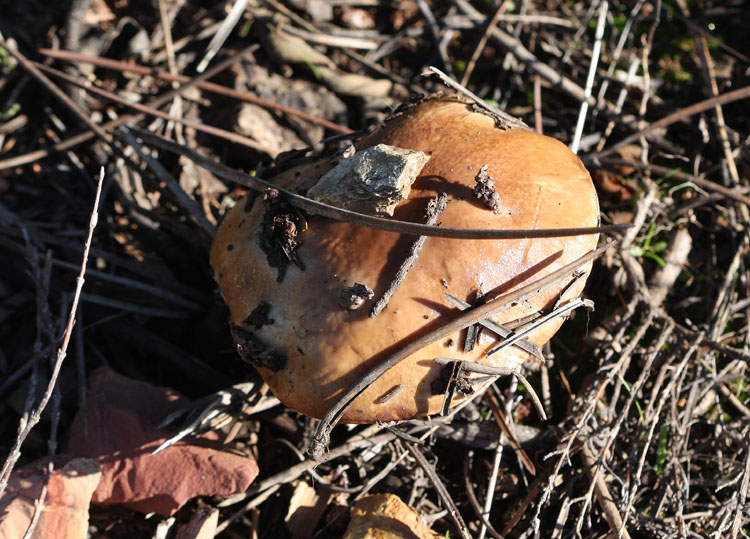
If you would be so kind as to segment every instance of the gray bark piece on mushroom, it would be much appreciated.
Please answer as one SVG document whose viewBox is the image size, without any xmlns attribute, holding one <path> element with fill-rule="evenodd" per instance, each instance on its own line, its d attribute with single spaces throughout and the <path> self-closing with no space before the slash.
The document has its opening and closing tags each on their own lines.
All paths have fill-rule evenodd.
<svg viewBox="0 0 750 539">
<path fill-rule="evenodd" d="M 430 157 L 423 152 L 398 148 L 383 144 L 379 144 L 347 157 L 342 158 L 336 166 L 322 176 L 318 183 L 308 190 L 307 197 L 338 207 L 371 215 L 392 216 L 396 206 L 408 198 L 413 183 Z"/>
</svg>

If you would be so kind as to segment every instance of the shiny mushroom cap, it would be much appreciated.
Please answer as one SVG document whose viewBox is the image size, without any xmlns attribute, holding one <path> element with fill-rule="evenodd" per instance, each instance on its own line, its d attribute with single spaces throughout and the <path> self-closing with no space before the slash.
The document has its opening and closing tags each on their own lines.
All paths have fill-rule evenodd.
<svg viewBox="0 0 750 539">
<path fill-rule="evenodd" d="M 381 297 L 395 275 L 415 237 L 315 216 L 305 216 L 271 193 L 252 202 L 240 201 L 226 216 L 211 247 L 211 261 L 217 282 L 231 313 L 232 332 L 241 355 L 256 365 L 276 396 L 289 407 L 320 419 L 338 396 L 377 363 L 412 340 L 455 317 L 459 310 L 448 302 L 445 292 L 471 303 L 482 293 L 491 297 L 537 280 L 596 247 L 598 235 L 535 239 L 499 240 L 468 240 L 428 237 L 415 263 L 382 312 L 372 319 L 369 315 L 373 303 Z M 440 193 L 447 195 L 447 204 L 437 221 L 445 227 L 508 229 L 536 229 L 590 227 L 599 225 L 598 199 L 589 175 L 577 157 L 560 141 L 520 128 L 505 129 L 460 97 L 439 97 L 409 106 L 355 145 L 358 152 L 379 144 L 424 152 L 430 158 L 411 187 L 409 197 L 395 208 L 394 219 L 424 223 L 426 205 Z M 495 335 L 483 329 L 472 351 L 464 352 L 466 330 L 421 349 L 385 374 L 355 400 L 340 419 L 345 423 L 367 423 L 407 419 L 439 412 L 443 401 L 440 367 L 433 358 L 446 357 L 518 369 L 530 356 L 514 345 L 486 358 L 486 352 L 498 342 Z M 568 280 L 498 315 L 496 321 L 502 324 L 550 309 L 561 299 L 571 300 L 580 296 L 586 279 Z M 327 158 L 288 170 L 272 180 L 279 185 L 303 193 L 335 165 Z M 563 322 L 556 318 L 532 332 L 527 339 L 539 347 L 549 340 Z M 273 222 L 293 235 L 290 245 L 270 232 Z M 358 285 L 357 309 L 345 302 Z"/>
</svg>

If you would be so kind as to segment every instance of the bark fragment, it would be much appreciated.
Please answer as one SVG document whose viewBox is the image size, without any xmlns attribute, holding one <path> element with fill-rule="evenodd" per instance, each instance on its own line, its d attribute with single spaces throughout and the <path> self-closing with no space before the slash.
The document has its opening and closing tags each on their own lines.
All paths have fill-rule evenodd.
<svg viewBox="0 0 750 539">
<path fill-rule="evenodd" d="M 494 179 L 487 173 L 489 165 L 485 164 L 480 169 L 475 178 L 476 185 L 473 191 L 475 196 L 479 199 L 484 202 L 487 207 L 495 213 L 500 213 L 501 201 L 496 189 Z"/>
<path fill-rule="evenodd" d="M 399 203 L 408 198 L 412 184 L 430 157 L 421 151 L 408 150 L 380 144 L 356 153 L 351 157 L 341 159 L 340 163 L 323 176 L 318 183 L 308 190 L 307 196 L 317 200 L 337 207 L 371 215 L 392 216 L 395 208 Z"/>
</svg>

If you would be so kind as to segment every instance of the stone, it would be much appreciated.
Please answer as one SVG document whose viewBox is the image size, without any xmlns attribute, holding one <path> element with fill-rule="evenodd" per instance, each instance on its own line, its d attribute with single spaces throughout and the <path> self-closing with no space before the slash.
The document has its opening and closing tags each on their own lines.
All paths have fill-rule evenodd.
<svg viewBox="0 0 750 539">
<path fill-rule="evenodd" d="M 42 511 L 32 537 L 36 538 L 83 539 L 87 538 L 89 523 L 89 507 L 93 493 L 99 482 L 101 475 L 100 465 L 94 459 L 57 457 L 53 462 L 55 466 L 49 478 Z M 49 459 L 44 459 L 12 472 L 8 486 L 0 500 L 0 539 L 17 539 L 24 536 L 34 516 L 35 504 L 42 492 Z"/>
<path fill-rule="evenodd" d="M 216 433 L 208 433 L 196 438 L 186 438 L 152 456 L 151 453 L 172 435 L 172 431 L 158 426 L 167 415 L 186 405 L 189 401 L 174 391 L 124 377 L 107 368 L 100 368 L 90 375 L 86 413 L 87 431 L 84 431 L 84 415 L 79 411 L 71 428 L 67 450 L 70 454 L 95 458 L 102 466 L 102 477 L 93 497 L 94 504 L 122 504 L 131 509 L 145 513 L 156 513 L 163 516 L 172 515 L 190 499 L 199 496 L 228 496 L 245 491 L 257 475 L 258 467 L 254 460 L 223 451 Z"/>
<path fill-rule="evenodd" d="M 386 493 L 367 496 L 357 501 L 351 509 L 351 520 L 343 539 L 436 539 L 442 536 L 433 531 L 421 521 L 417 512 L 394 494 Z"/>
</svg>

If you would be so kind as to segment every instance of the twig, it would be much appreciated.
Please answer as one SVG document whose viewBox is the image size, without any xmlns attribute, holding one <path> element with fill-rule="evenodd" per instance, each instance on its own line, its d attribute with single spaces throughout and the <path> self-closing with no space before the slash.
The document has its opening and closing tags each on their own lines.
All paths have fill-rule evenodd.
<svg viewBox="0 0 750 539">
<path fill-rule="evenodd" d="M 473 450 L 469 450 L 465 459 L 464 470 L 464 484 L 470 503 L 481 523 L 494 539 L 503 539 L 502 535 L 497 531 L 487 519 L 487 516 L 480 505 L 475 493 L 471 482 L 470 473 L 472 465 Z"/>
<path fill-rule="evenodd" d="M 102 166 L 100 173 L 92 212 L 89 224 L 88 235 L 84 247 L 81 269 L 76 282 L 76 287 L 63 337 L 62 343 L 58 351 L 57 355 L 47 388 L 39 403 L 30 416 L 23 416 L 20 421 L 17 438 L 0 472 L 0 498 L 7 486 L 10 475 L 21 453 L 20 449 L 27 436 L 40 419 L 42 413 L 51 397 L 57 381 L 62 364 L 65 358 L 75 322 L 75 316 L 83 287 L 88 257 L 94 230 L 97 224 L 99 203 L 104 177 L 104 169 Z"/>
<path fill-rule="evenodd" d="M 500 428 L 497 442 L 497 446 L 494 452 L 492 464 L 487 482 L 485 501 L 482 508 L 484 516 L 488 518 L 491 512 L 497 486 L 497 479 L 499 474 L 501 461 L 503 454 L 504 439 L 507 437 L 510 444 L 517 443 L 513 448 L 520 462 L 525 465 L 530 464 L 532 469 L 535 468 L 526 455 L 517 451 L 520 447 L 511 432 L 504 413 L 501 408 L 497 396 L 493 394 L 493 391 L 489 391 L 484 395 L 490 406 L 494 417 Z M 510 415 L 512 411 L 510 407 L 513 397 L 517 389 L 517 383 L 512 383 L 510 390 L 510 397 L 506 404 L 507 415 Z M 483 524 L 480 528 L 478 539 L 484 539 L 486 533 L 488 528 Z M 497 388 L 493 385 L 494 393 L 498 393 Z M 522 455 L 526 457 L 526 461 L 522 460 Z"/>
<path fill-rule="evenodd" d="M 713 62 L 710 53 L 706 37 L 691 26 L 693 36 L 703 67 L 704 74 L 710 97 L 715 97 L 720 94 L 716 80 Z M 736 185 L 740 183 L 740 179 L 736 164 L 727 132 L 723 110 L 719 104 L 714 107 L 719 137 L 724 155 L 726 165 L 733 183 Z M 678 4 L 686 19 L 689 15 L 689 8 L 684 0 L 678 0 Z"/>
<path fill-rule="evenodd" d="M 460 362 L 466 370 L 474 373 L 491 375 L 496 376 L 503 376 L 512 375 L 519 379 L 528 390 L 531 398 L 540 417 L 543 421 L 547 419 L 544 408 L 538 396 L 530 383 L 518 368 L 497 367 L 484 365 L 476 362 L 460 360 Z M 437 357 L 433 359 L 438 365 L 445 365 L 456 360 L 448 358 Z"/>
<path fill-rule="evenodd" d="M 745 449 L 745 463 L 734 517 L 732 527 L 731 535 L 732 539 L 736 539 L 739 535 L 741 526 L 743 522 L 743 518 L 747 518 L 747 505 L 746 503 L 750 489 L 750 449 L 746 444 Z"/>
<path fill-rule="evenodd" d="M 522 63 L 531 70 L 537 73 L 553 85 L 558 86 L 565 92 L 580 101 L 586 99 L 584 89 L 566 77 L 559 71 L 541 61 L 518 40 L 495 26 L 492 30 L 492 37 L 502 46 L 507 49 Z M 454 0 L 459 9 L 469 16 L 473 20 L 479 22 L 487 18 L 478 11 L 466 0 Z M 605 102 L 600 105 L 608 109 L 612 106 Z M 591 105 L 595 103 L 594 98 L 589 98 Z"/>
<path fill-rule="evenodd" d="M 79 48 L 82 26 L 82 20 L 89 8 L 92 0 L 72 0 L 66 21 L 65 44 L 67 48 L 75 50 Z"/>
<path fill-rule="evenodd" d="M 509 411 L 503 411 L 498 398 L 494 393 L 498 393 L 497 386 L 493 386 L 494 391 L 488 391 L 485 395 L 485 399 L 490 406 L 492 413 L 501 433 L 507 438 L 507 442 L 516 454 L 519 461 L 530 475 L 535 476 L 537 472 L 534 464 L 519 442 L 508 423 Z M 502 437 L 498 441 L 498 445 L 502 445 Z M 508 404 L 512 403 L 510 399 L 506 403 Z"/>
<path fill-rule="evenodd" d="M 389 285 L 383 294 L 373 306 L 369 315 L 371 319 L 377 317 L 380 313 L 388 304 L 392 296 L 406 277 L 411 267 L 415 264 L 427 237 L 425 236 L 420 236 L 409 245 L 405 258 Z M 447 197 L 444 193 L 440 193 L 439 195 L 428 202 L 426 213 L 427 218 L 426 225 L 435 225 L 441 213 L 445 210 L 447 202 Z"/>
<path fill-rule="evenodd" d="M 609 158 L 605 158 L 600 161 L 603 164 L 631 166 L 641 171 L 651 171 L 656 174 L 692 183 L 699 187 L 708 191 L 718 193 L 729 199 L 746 205 L 750 207 L 750 197 L 745 195 L 737 190 L 729 188 L 720 184 L 702 177 L 680 171 L 676 169 L 649 163 L 645 164 L 638 162 L 629 160 Z M 593 164 L 594 160 L 589 159 L 584 156 L 583 161 L 588 164 Z"/>
<path fill-rule="evenodd" d="M 40 83 L 48 90 L 79 118 L 88 128 L 107 144 L 116 149 L 112 144 L 112 137 L 108 134 L 99 126 L 90 119 L 88 114 L 79 107 L 67 94 L 51 81 L 39 70 L 35 64 L 29 60 L 19 51 L 10 45 L 0 35 L 0 45 L 7 51 Z"/>
<path fill-rule="evenodd" d="M 34 512 L 28 527 L 24 534 L 23 539 L 32 539 L 34 536 L 34 532 L 39 522 L 44 509 L 44 504 L 48 491 L 49 480 L 54 468 L 54 463 L 50 460 L 47 464 L 40 494 L 34 502 Z"/>
<path fill-rule="evenodd" d="M 535 132 L 539 134 L 543 134 L 543 122 L 542 107 L 541 84 L 541 77 L 537 74 L 535 74 L 534 79 L 534 120 Z"/>
<path fill-rule="evenodd" d="M 615 48 L 610 58 L 610 62 L 600 88 L 598 95 L 598 102 L 603 100 L 613 76 L 615 70 L 618 65 L 629 35 L 638 14 L 646 0 L 637 0 L 636 4 L 632 7 L 626 20 Z M 633 72 L 631 75 L 630 70 L 626 79 L 623 83 L 623 87 L 618 100 L 615 111 L 621 110 L 623 102 L 627 93 L 627 87 L 635 73 L 635 68 L 633 66 L 640 64 L 637 59 L 631 63 L 631 69 Z M 611 130 L 614 125 L 614 118 L 609 123 L 607 130 Z M 605 132 L 604 140 L 608 135 L 606 130 Z"/>
<path fill-rule="evenodd" d="M 228 36 L 236 25 L 245 10 L 247 4 L 247 0 L 235 0 L 234 5 L 221 24 L 207 47 L 204 55 L 196 68 L 197 73 L 202 73 L 219 50 Z"/>
<path fill-rule="evenodd" d="M 217 228 L 208 220 L 206 216 L 200 209 L 197 204 L 185 191 L 160 162 L 147 153 L 130 131 L 124 130 L 122 132 L 125 139 L 128 143 L 148 165 L 160 180 L 164 182 L 169 190 L 179 202 L 180 204 L 203 229 L 210 237 L 214 236 Z"/>
<path fill-rule="evenodd" d="M 672 289 L 675 283 L 688 259 L 692 246 L 692 240 L 687 227 L 680 227 L 674 234 L 664 258 L 665 265 L 652 275 L 648 285 L 648 300 L 653 309 L 658 309 L 663 308 L 663 302 L 667 295 Z"/>
<path fill-rule="evenodd" d="M 480 320 L 479 324 L 495 333 L 500 337 L 506 339 L 514 335 L 513 330 L 506 326 L 497 323 L 490 319 Z M 538 347 L 526 339 L 520 339 L 513 345 L 532 355 L 544 363 L 544 357 Z M 471 307 L 471 304 L 463 301 L 448 293 L 444 293 L 449 302 L 463 311 Z"/>
<path fill-rule="evenodd" d="M 369 425 L 364 429 L 351 436 L 348 440 L 326 454 L 324 459 L 320 461 L 315 461 L 308 459 L 261 481 L 253 485 L 245 492 L 226 499 L 218 503 L 217 507 L 227 507 L 242 501 L 250 496 L 261 492 L 273 486 L 290 482 L 309 469 L 313 469 L 323 463 L 347 455 L 356 449 L 372 447 L 386 443 L 396 438 L 395 434 L 388 432 L 377 434 L 383 428 L 379 425 Z"/>
<path fill-rule="evenodd" d="M 280 24 L 284 32 L 294 35 L 303 39 L 309 43 L 323 45 L 327 47 L 334 47 L 346 49 L 367 50 L 375 50 L 378 46 L 378 42 L 374 40 L 362 38 L 323 33 L 319 31 L 312 32 L 298 28 L 289 24 Z"/>
<path fill-rule="evenodd" d="M 595 38 L 589 70 L 584 91 L 584 99 L 582 100 L 573 140 L 571 144 L 571 151 L 577 155 L 578 151 L 591 95 L 597 67 L 601 51 L 602 42 L 608 9 L 608 4 L 607 0 L 603 0 L 600 8 L 595 35 Z"/>
<path fill-rule="evenodd" d="M 487 358 L 503 349 L 514 344 L 519 340 L 553 319 L 560 317 L 577 308 L 582 307 L 593 310 L 593 301 L 585 299 L 576 299 L 556 309 L 543 317 L 535 320 L 522 330 L 518 332 L 515 332 L 513 336 L 498 344 L 486 353 Z"/>
<path fill-rule="evenodd" d="M 87 131 L 55 144 L 51 148 L 33 151 L 26 154 L 0 161 L 0 170 L 27 164 L 71 148 L 88 141 L 96 135 L 93 131 Z M 243 49 L 231 57 L 225 60 L 201 75 L 186 82 L 179 87 L 151 100 L 146 106 L 157 108 L 172 100 L 176 95 L 180 95 L 200 82 L 212 77 L 238 62 L 248 53 L 259 46 L 255 44 Z M 128 123 L 141 120 L 145 115 L 137 114 L 132 116 L 128 115 L 121 117 L 101 125 L 102 130 L 110 130 Z"/>
<path fill-rule="evenodd" d="M 640 65 L 640 59 L 636 58 L 631 63 L 615 103 L 613 114 L 604 130 L 600 140 L 596 148 L 599 152 L 606 144 L 608 139 L 617 123 L 616 118 L 620 115 L 625 103 L 629 89 Z M 608 81 L 606 77 L 600 88 L 600 98 L 605 94 Z M 617 64 L 613 61 L 610 68 Z"/>
<path fill-rule="evenodd" d="M 40 69 L 71 84 L 75 85 L 91 93 L 101 96 L 142 113 L 180 124 L 253 149 L 263 153 L 269 153 L 267 149 L 253 139 L 219 128 L 204 124 L 198 121 L 174 116 L 157 109 L 137 103 L 132 102 L 113 93 L 94 86 L 88 82 L 80 81 L 58 70 L 39 64 L 34 64 Z"/>
<path fill-rule="evenodd" d="M 448 509 L 448 513 L 453 521 L 462 538 L 467 539 L 471 539 L 471 536 L 466 525 L 450 495 L 442 482 L 439 478 L 433 466 L 427 461 L 419 447 L 409 442 L 404 442 L 404 445 L 427 475 L 444 506 Z"/>
<path fill-rule="evenodd" d="M 417 6 L 425 20 L 430 33 L 433 39 L 434 45 L 433 49 L 437 51 L 444 69 L 450 72 L 451 68 L 450 63 L 447 57 L 446 52 L 441 45 L 440 29 L 439 28 L 435 17 L 428 3 L 424 0 L 417 0 Z"/>
<path fill-rule="evenodd" d="M 81 301 L 111 308 L 120 311 L 124 311 L 147 316 L 160 317 L 170 319 L 185 319 L 191 316 L 191 310 L 186 310 L 154 307 L 107 297 L 91 293 L 81 293 Z"/>
<path fill-rule="evenodd" d="M 290 204 L 310 213 L 363 226 L 407 234 L 462 239 L 512 239 L 572 236 L 583 234 L 590 234 L 619 232 L 629 229 L 631 225 L 609 225 L 594 227 L 559 229 L 508 230 L 494 229 L 474 229 L 441 227 L 382 218 L 346 210 L 308 198 L 255 177 L 240 173 L 220 163 L 216 162 L 189 149 L 180 146 L 165 138 L 143 131 L 133 129 L 133 132 L 147 143 L 189 158 L 219 177 L 229 180 L 259 192 L 263 192 L 268 188 L 273 188 L 284 194 Z"/>
<path fill-rule="evenodd" d="M 537 281 L 489 301 L 483 305 L 468 309 L 455 319 L 416 339 L 388 357 L 372 369 L 353 385 L 332 405 L 319 425 L 308 450 L 309 454 L 314 458 L 321 458 L 327 445 L 332 428 L 349 405 L 367 387 L 400 362 L 428 345 L 467 327 L 472 324 L 508 308 L 513 304 L 549 288 L 562 279 L 573 273 L 589 261 L 597 257 L 613 244 L 609 243 L 602 247 L 583 256 Z"/>
<path fill-rule="evenodd" d="M 460 82 L 461 85 L 466 86 L 480 56 L 484 50 L 490 34 L 500 18 L 507 8 L 509 0 L 502 0 L 500 4 L 495 11 L 491 19 L 486 25 L 482 35 L 471 56 Z"/>
<path fill-rule="evenodd" d="M 499 22 L 546 25 L 568 28 L 577 28 L 577 23 L 572 20 L 554 16 L 536 13 L 532 14 L 502 14 L 498 19 Z M 448 27 L 452 27 L 461 30 L 472 29 L 476 28 L 476 17 L 468 15 L 449 15 L 444 18 Z"/>
<path fill-rule="evenodd" d="M 721 105 L 745 99 L 750 98 L 750 86 L 746 86 L 699 102 L 693 105 L 686 107 L 668 115 L 650 124 L 646 127 L 635 133 L 628 136 L 624 139 L 610 147 L 600 152 L 596 152 L 590 155 L 588 159 L 598 159 L 610 155 L 624 146 L 645 136 L 653 130 L 669 126 L 676 122 L 684 120 L 692 116 Z"/>
<path fill-rule="evenodd" d="M 624 525 L 623 521 L 618 508 L 601 474 L 596 472 L 597 468 L 597 464 L 596 459 L 586 443 L 581 443 L 581 454 L 584 465 L 585 472 L 590 481 L 594 481 L 594 493 L 601 507 L 613 533 L 619 533 L 621 538 L 630 539 L 630 536 Z"/>
<path fill-rule="evenodd" d="M 479 106 L 492 114 L 505 124 L 509 126 L 521 128 L 529 130 L 529 127 L 522 121 L 491 105 L 481 98 L 457 82 L 435 67 L 429 66 L 423 74 L 435 74 L 445 84 L 454 90 L 462 94 L 475 102 Z"/>
<path fill-rule="evenodd" d="M 241 92 L 215 83 L 197 79 L 194 86 L 203 90 L 258 105 L 264 108 L 290 116 L 295 116 L 313 124 L 319 125 L 337 133 L 346 134 L 353 133 L 351 129 L 308 114 L 290 107 L 274 103 L 246 92 Z M 164 80 L 182 83 L 187 83 L 194 79 L 183 75 L 175 75 L 156 69 L 100 57 L 94 57 L 63 50 L 39 49 L 38 52 L 52 58 L 77 62 L 86 62 L 101 67 L 118 71 L 135 73 L 145 76 L 150 76 Z M 150 106 L 156 109 L 156 104 Z"/>
</svg>

